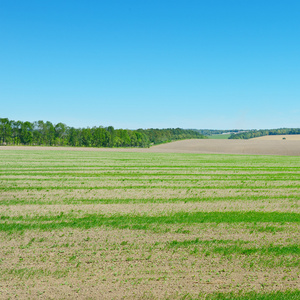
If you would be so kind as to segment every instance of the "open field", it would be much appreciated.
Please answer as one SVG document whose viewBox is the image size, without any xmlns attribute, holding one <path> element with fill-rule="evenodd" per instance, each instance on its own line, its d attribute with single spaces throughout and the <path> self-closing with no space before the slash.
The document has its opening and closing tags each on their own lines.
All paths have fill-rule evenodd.
<svg viewBox="0 0 300 300">
<path fill-rule="evenodd" d="M 300 186 L 300 156 L 275 156 L 173 153 L 163 153 L 167 144 L 136 152 L 114 151 L 56 151 L 40 151 L 35 148 L 17 148 L 1 147 L 0 156 L 0 298 L 61 299 L 261 299 L 299 299 L 300 277 L 299 263 L 300 247 L 299 242 L 300 216 L 299 212 Z M 180 151 L 181 141 L 168 145 L 172 148 L 176 144 Z"/>
<path fill-rule="evenodd" d="M 116 152 L 128 152 L 151 153 L 196 153 L 219 154 L 233 154 L 268 155 L 279 155 L 300 156 L 300 140 L 289 138 L 285 140 L 281 139 L 277 140 L 272 140 L 257 138 L 258 139 L 240 140 L 218 139 L 199 139 L 183 140 L 159 145 L 153 146 L 150 148 L 109 148 L 61 147 L 26 146 L 0 146 L 0 150 L 50 150 L 55 151 L 59 150 L 80 151 L 92 151 L 105 152 L 109 151 Z"/>
<path fill-rule="evenodd" d="M 191 140 L 177 141 L 172 143 L 154 146 L 149 149 L 150 152 L 164 152 L 187 153 L 212 153 L 235 154 L 243 154 L 266 155 L 300 155 L 300 140 L 259 140 L 255 139 L 243 140 L 215 139 L 195 140 Z"/>
<path fill-rule="evenodd" d="M 270 140 L 275 141 L 276 139 L 276 141 L 284 139 L 288 140 L 299 141 L 300 139 L 300 134 L 296 134 L 298 135 L 275 135 L 263 136 L 252 139 L 252 140 L 256 139 L 254 140 Z"/>
<path fill-rule="evenodd" d="M 213 134 L 207 137 L 210 139 L 227 139 L 231 136 L 230 132 L 229 134 Z"/>
</svg>

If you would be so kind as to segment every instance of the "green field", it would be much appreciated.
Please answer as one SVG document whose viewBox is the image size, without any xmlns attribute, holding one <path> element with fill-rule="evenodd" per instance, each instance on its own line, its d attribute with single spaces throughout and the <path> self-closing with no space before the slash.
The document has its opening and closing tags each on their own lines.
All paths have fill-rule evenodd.
<svg viewBox="0 0 300 300">
<path fill-rule="evenodd" d="M 299 299 L 300 273 L 299 267 L 300 247 L 299 242 L 300 216 L 299 212 L 300 186 L 300 157 L 282 156 L 215 155 L 201 154 L 141 153 L 82 151 L 48 151 L 0 150 L 0 239 L 1 243 L 0 266 L 0 298 L 91 299 Z"/>
<path fill-rule="evenodd" d="M 206 137 L 210 138 L 208 139 L 227 139 L 232 135 L 230 134 L 214 134 Z"/>
</svg>

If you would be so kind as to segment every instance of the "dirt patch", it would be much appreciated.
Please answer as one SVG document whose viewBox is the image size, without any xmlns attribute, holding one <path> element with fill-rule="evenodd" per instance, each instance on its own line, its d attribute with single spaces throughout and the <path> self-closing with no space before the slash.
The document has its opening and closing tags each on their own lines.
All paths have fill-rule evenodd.
<svg viewBox="0 0 300 300">
<path fill-rule="evenodd" d="M 300 156 L 300 140 L 277 140 L 273 141 L 265 140 L 258 140 L 252 139 L 254 140 L 191 140 L 177 141 L 172 143 L 155 146 L 149 149 L 149 152 L 166 152 L 189 153 L 210 153 L 235 154 L 244 154 L 267 155 L 289 155 Z"/>
</svg>

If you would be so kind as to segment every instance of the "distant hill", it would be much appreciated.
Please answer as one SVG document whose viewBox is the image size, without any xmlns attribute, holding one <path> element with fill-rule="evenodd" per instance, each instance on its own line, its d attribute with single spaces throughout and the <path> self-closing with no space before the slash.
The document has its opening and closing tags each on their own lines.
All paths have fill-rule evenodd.
<svg viewBox="0 0 300 300">
<path fill-rule="evenodd" d="M 236 129 L 227 130 L 209 129 L 191 129 L 205 136 L 209 136 L 223 134 L 229 134 L 236 133 L 245 132 L 248 130 Z"/>
<path fill-rule="evenodd" d="M 300 128 L 281 128 L 277 129 L 262 129 L 258 130 L 254 129 L 252 130 L 236 129 L 226 130 L 204 129 L 191 129 L 203 135 L 208 137 L 210 139 L 247 139 L 271 135 L 289 135 L 300 134 Z"/>
<path fill-rule="evenodd" d="M 244 132 L 234 133 L 228 138 L 230 139 L 247 139 L 259 137 L 263 136 L 274 135 L 289 135 L 300 134 L 300 128 L 280 128 L 278 129 L 269 129 L 253 130 L 249 130 Z"/>
</svg>

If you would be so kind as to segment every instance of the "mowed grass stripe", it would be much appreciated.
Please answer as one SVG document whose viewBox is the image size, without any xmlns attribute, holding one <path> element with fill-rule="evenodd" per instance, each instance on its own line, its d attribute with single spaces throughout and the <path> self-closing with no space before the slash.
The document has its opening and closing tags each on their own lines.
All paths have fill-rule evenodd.
<svg viewBox="0 0 300 300">
<path fill-rule="evenodd" d="M 236 240 L 238 241 L 230 240 L 202 240 L 196 237 L 196 239 L 180 241 L 175 240 L 167 243 L 166 248 L 193 248 L 194 246 L 198 246 L 203 247 L 203 250 L 207 251 L 208 249 L 212 252 L 224 255 L 237 254 L 247 255 L 258 254 L 286 255 L 300 255 L 300 246 L 297 244 L 293 244 L 285 246 L 279 245 L 271 245 L 259 247 L 249 247 L 250 242 L 248 241 Z"/>
<path fill-rule="evenodd" d="M 191 224 L 204 223 L 262 223 L 266 222 L 271 223 L 300 223 L 300 214 L 283 212 L 264 212 L 250 211 L 244 212 L 238 211 L 236 212 L 195 212 L 191 213 L 183 212 L 174 213 L 166 215 L 151 216 L 147 215 L 134 215 L 130 214 L 124 215 L 116 214 L 112 215 L 96 214 L 86 214 L 83 216 L 75 216 L 72 214 L 62 214 L 55 216 L 1 216 L 0 231 L 14 231 L 35 229 L 46 230 L 53 230 L 65 228 L 78 228 L 87 229 L 97 227 L 105 226 L 124 229 L 126 228 L 133 229 L 151 229 L 153 225 Z"/>
<path fill-rule="evenodd" d="M 189 295 L 186 296 L 185 299 L 194 300 L 200 299 L 209 300 L 299 300 L 300 298 L 300 291 L 299 289 L 297 290 L 293 290 L 270 292 L 250 292 L 246 293 L 242 292 L 235 292 L 227 293 L 215 292 L 211 294 L 202 294 L 200 293 L 198 297 L 189 297 Z"/>
</svg>

